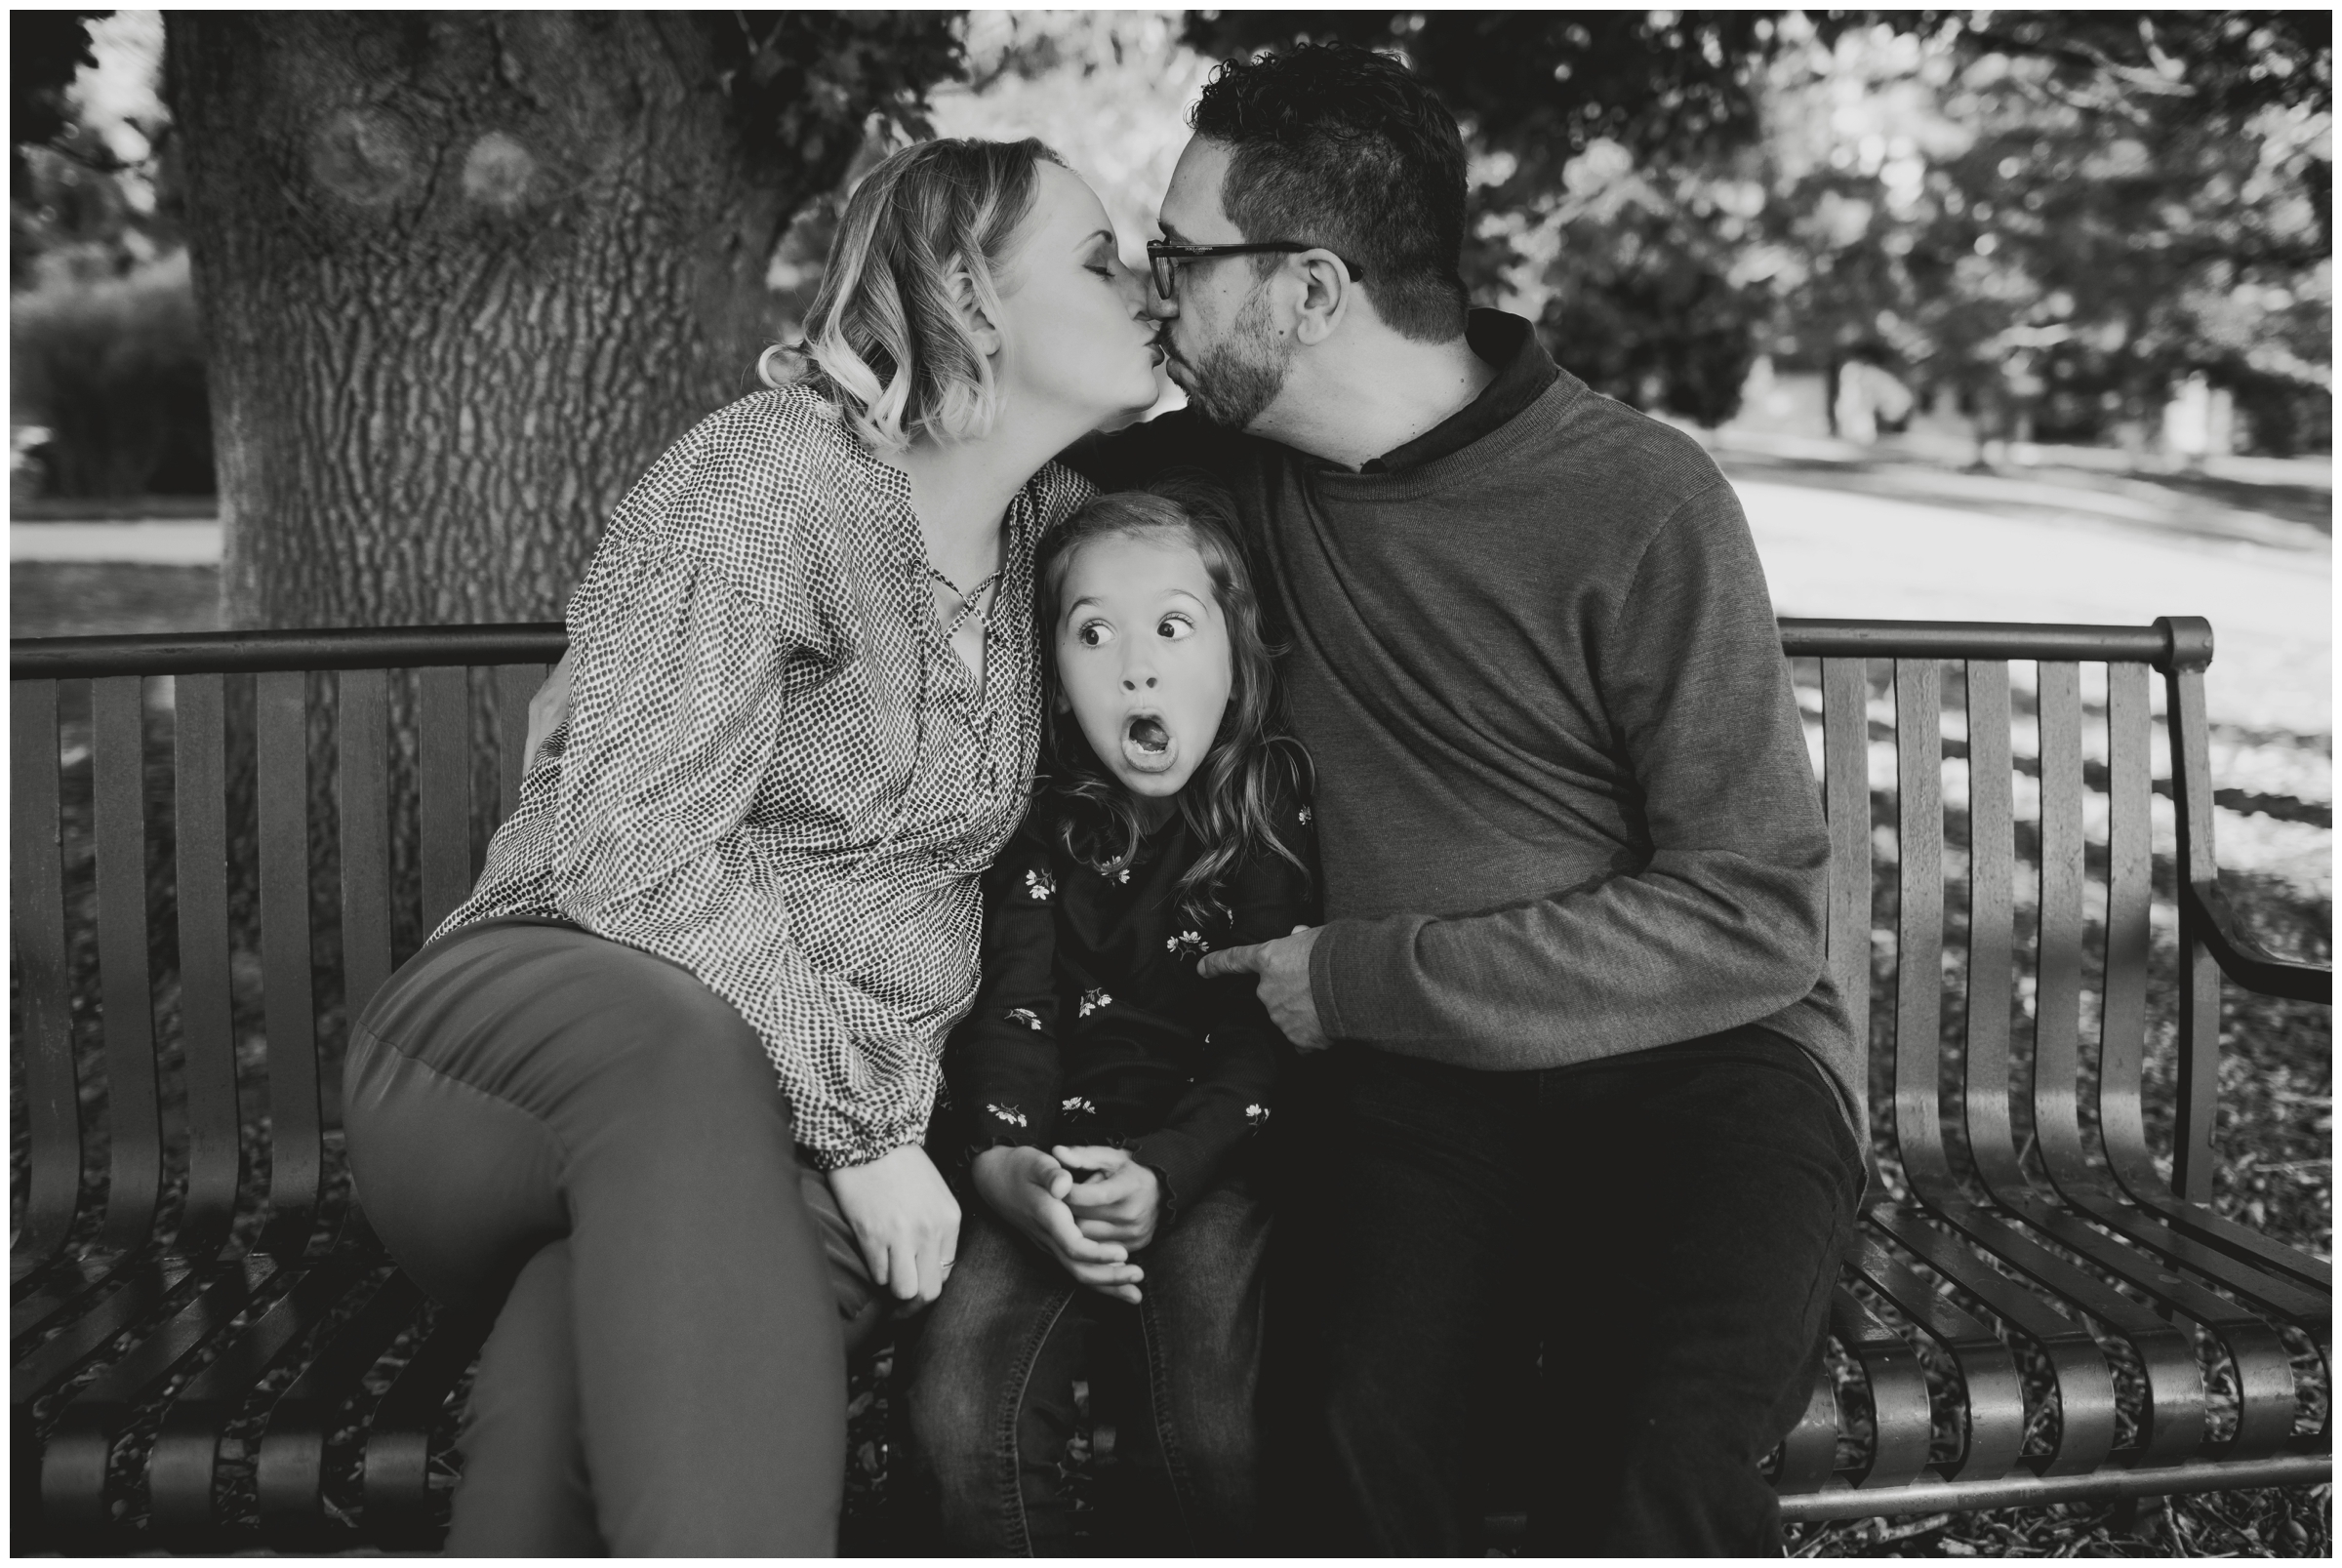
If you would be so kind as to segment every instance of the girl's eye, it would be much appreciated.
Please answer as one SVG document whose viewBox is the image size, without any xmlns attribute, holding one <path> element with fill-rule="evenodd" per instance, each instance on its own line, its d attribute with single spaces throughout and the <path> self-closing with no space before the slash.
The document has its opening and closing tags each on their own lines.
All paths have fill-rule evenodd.
<svg viewBox="0 0 2342 1568">
<path fill-rule="evenodd" d="M 1075 635 L 1081 645 L 1088 648 L 1099 648 L 1111 641 L 1113 634 L 1111 626 L 1102 621 L 1090 621 L 1076 628 Z"/>
<path fill-rule="evenodd" d="M 1157 634 L 1167 640 L 1181 640 L 1192 634 L 1194 629 L 1191 621 L 1183 614 L 1167 614 L 1157 624 Z"/>
</svg>

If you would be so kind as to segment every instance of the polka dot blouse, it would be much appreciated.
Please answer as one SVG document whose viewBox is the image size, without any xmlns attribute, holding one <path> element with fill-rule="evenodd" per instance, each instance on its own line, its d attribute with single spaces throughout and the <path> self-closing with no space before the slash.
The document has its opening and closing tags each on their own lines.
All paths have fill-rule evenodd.
<svg viewBox="0 0 2342 1568">
<path fill-rule="evenodd" d="M 440 930 L 509 915 L 558 918 L 678 963 L 734 1005 L 761 1038 L 792 1106 L 797 1140 L 820 1169 L 864 1162 L 922 1138 L 936 1094 L 942 1040 L 975 994 L 980 919 L 978 878 L 1018 824 L 1033 766 L 1042 713 L 1030 565 L 1038 539 L 1092 493 L 1086 482 L 1055 463 L 1040 470 L 1008 507 L 1003 570 L 988 624 L 982 685 L 950 647 L 934 613 L 926 552 L 905 474 L 871 456 L 816 392 L 796 386 L 755 394 L 712 415 L 667 451 L 621 503 L 568 609 L 574 666 L 571 711 L 525 776 L 515 813 L 494 839 L 478 888 Z"/>
</svg>

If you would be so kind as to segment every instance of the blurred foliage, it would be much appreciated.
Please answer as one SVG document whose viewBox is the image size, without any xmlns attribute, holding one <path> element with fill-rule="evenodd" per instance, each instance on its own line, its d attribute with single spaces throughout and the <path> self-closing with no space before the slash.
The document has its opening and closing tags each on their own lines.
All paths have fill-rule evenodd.
<svg viewBox="0 0 2342 1568">
<path fill-rule="evenodd" d="M 1709 423 L 1730 418 L 1757 354 L 1793 370 L 1869 359 L 1976 417 L 1979 434 L 2087 441 L 2149 433 L 2173 387 L 2197 373 L 2232 392 L 2249 444 L 2275 453 L 2330 447 L 2331 16 L 2322 12 L 1190 12 L 1169 29 L 1215 58 L 1308 37 L 1343 39 L 1400 51 L 1461 115 L 1473 147 L 1476 221 L 1465 266 L 1475 292 L 1536 318 L 1563 360 L 1613 396 Z M 1161 13 L 697 13 L 744 141 L 839 189 L 888 146 L 932 131 L 929 91 L 944 86 L 952 132 L 1048 135 L 1099 186 L 1126 229 L 1142 226 L 1177 130 L 1154 137 L 1135 121 L 1178 117 L 1194 85 Z M 177 249 L 167 115 L 156 109 L 95 126 L 72 99 L 98 12 L 11 13 L 16 92 L 12 278 L 125 276 Z M 834 224 L 836 193 L 811 202 L 775 251 L 770 280 L 785 317 L 803 309 Z"/>
<path fill-rule="evenodd" d="M 15 144 L 12 149 L 11 330 L 12 494 L 82 498 L 210 493 L 214 485 L 203 339 L 169 181 L 169 116 L 154 94 L 152 76 L 161 46 L 160 20 L 153 13 L 70 12 L 11 13 Z"/>
<path fill-rule="evenodd" d="M 707 32 L 719 75 L 745 143 L 761 158 L 814 163 L 850 158 L 861 143 L 863 124 L 875 113 L 918 136 L 932 135 L 925 112 L 928 89 L 961 74 L 962 45 L 957 14 L 939 11 L 698 12 L 694 18 Z"/>
<path fill-rule="evenodd" d="M 20 149 L 26 144 L 45 142 L 64 129 L 70 118 L 65 93 L 80 67 L 96 63 L 89 45 L 86 23 L 111 14 L 103 11 L 10 11 L 12 89 L 12 146 Z M 21 150 L 12 165 L 12 188 L 22 179 Z"/>
<path fill-rule="evenodd" d="M 204 348 L 184 249 L 164 260 L 140 265 L 120 276 L 56 277 L 11 298 L 12 407 L 20 422 L 39 426 L 47 438 L 29 451 L 42 469 L 42 493 L 72 498 L 211 494 L 215 485 Z"/>
<path fill-rule="evenodd" d="M 93 11 L 12 12 L 12 415 L 21 488 L 59 496 L 204 493 L 214 485 L 202 339 L 186 260 L 171 153 L 172 118 L 154 91 L 163 38 L 156 13 Z M 932 133 L 925 113 L 928 89 L 962 73 L 962 27 L 954 13 L 800 11 L 694 13 L 737 134 L 758 165 L 819 191 L 841 183 L 864 147 Z"/>
<path fill-rule="evenodd" d="M 84 11 L 11 12 L 13 92 L 11 283 L 19 289 L 68 275 L 91 279 L 119 275 L 155 261 L 182 243 L 171 198 L 165 150 L 170 121 L 149 84 L 138 80 L 160 54 L 160 25 L 153 14 Z"/>
<path fill-rule="evenodd" d="M 1473 148 L 1478 220 L 1467 281 L 1538 318 L 1560 358 L 1610 394 L 1712 423 L 1730 415 L 1756 354 L 1816 369 L 1865 356 L 1958 399 L 1989 432 L 2091 440 L 2155 415 L 2174 384 L 2197 371 L 2233 392 L 2261 446 L 2281 451 L 2329 444 L 2331 19 L 2325 12 L 2068 13 L 1952 12 L 1350 13 L 1190 12 L 1189 41 L 1221 57 L 1309 37 L 1398 50 L 1460 114 Z"/>
</svg>

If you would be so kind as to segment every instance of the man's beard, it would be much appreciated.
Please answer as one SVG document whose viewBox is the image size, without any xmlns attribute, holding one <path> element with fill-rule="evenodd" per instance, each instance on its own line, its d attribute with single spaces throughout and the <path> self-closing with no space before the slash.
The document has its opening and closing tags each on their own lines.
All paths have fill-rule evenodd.
<svg viewBox="0 0 2342 1568">
<path fill-rule="evenodd" d="M 1290 343 L 1279 344 L 1271 323 L 1267 289 L 1259 286 L 1240 308 L 1229 337 L 1198 359 L 1186 361 L 1192 384 L 1187 388 L 1190 402 L 1209 422 L 1231 429 L 1247 429 L 1278 395 L 1286 380 L 1293 351 Z"/>
</svg>

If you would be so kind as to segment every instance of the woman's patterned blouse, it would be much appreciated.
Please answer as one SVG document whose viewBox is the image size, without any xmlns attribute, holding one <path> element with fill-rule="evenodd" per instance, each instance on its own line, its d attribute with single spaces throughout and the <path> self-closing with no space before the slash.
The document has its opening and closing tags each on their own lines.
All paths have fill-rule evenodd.
<svg viewBox="0 0 2342 1568">
<path fill-rule="evenodd" d="M 478 888 L 440 930 L 500 917 L 554 917 L 678 963 L 734 1005 L 760 1037 L 791 1104 L 796 1139 L 820 1169 L 865 1162 L 922 1138 L 937 1092 L 941 1042 L 975 995 L 981 916 L 978 879 L 1017 825 L 1029 791 L 1042 714 L 1030 571 L 1035 543 L 1093 491 L 1068 468 L 1046 465 L 1012 502 L 980 690 L 934 615 L 925 546 L 905 473 L 873 457 L 816 392 L 793 386 L 752 395 L 712 415 L 667 451 L 622 503 L 568 608 L 574 669 L 571 713 L 527 773 L 514 814 L 493 840 Z"/>
</svg>

